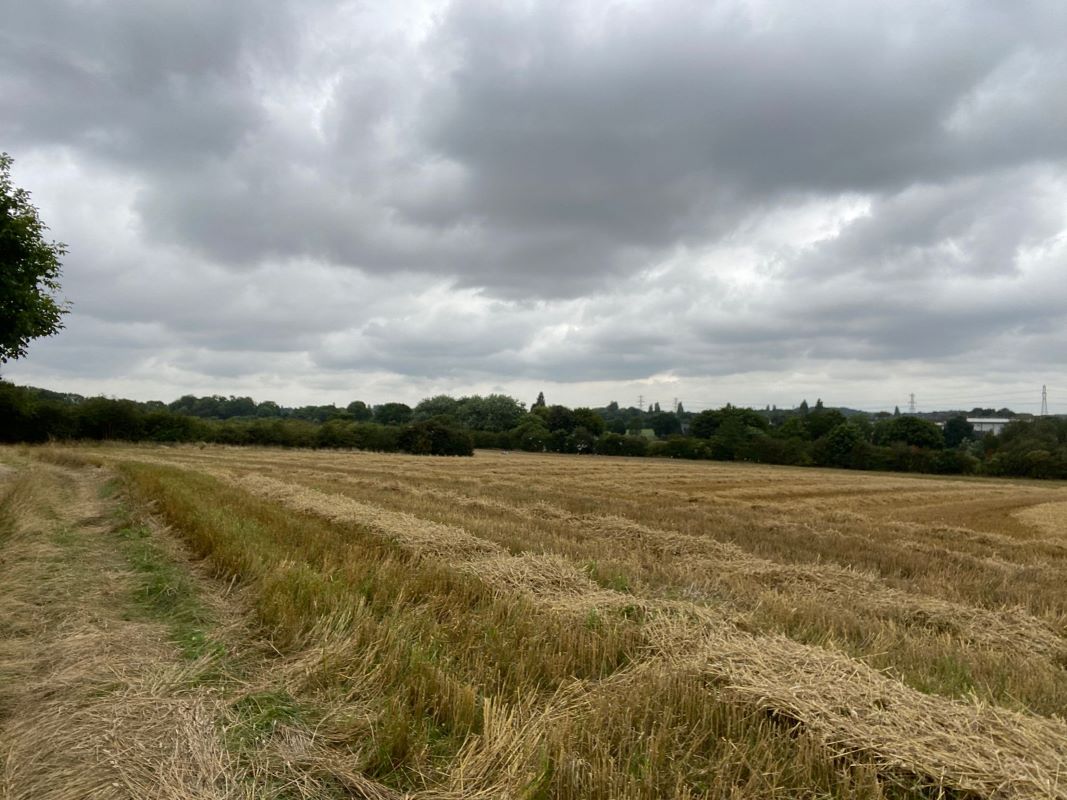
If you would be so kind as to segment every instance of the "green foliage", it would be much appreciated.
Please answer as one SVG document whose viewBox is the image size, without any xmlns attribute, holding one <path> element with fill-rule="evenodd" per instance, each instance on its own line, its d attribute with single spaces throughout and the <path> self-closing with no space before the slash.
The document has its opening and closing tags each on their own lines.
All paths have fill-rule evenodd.
<svg viewBox="0 0 1067 800">
<path fill-rule="evenodd" d="M 826 435 L 819 448 L 818 463 L 841 467 L 851 467 L 856 465 L 857 458 L 865 441 L 863 433 L 857 426 L 847 422 L 842 422 L 837 425 Z"/>
<path fill-rule="evenodd" d="M 728 406 L 691 415 L 691 436 L 671 435 L 654 441 L 618 432 L 621 425 L 607 425 L 601 412 L 611 415 L 614 423 L 628 419 L 636 429 L 657 414 L 609 406 L 598 410 L 541 405 L 527 414 L 514 399 L 499 395 L 464 398 L 456 402 L 442 395 L 420 404 L 422 412 L 434 405 L 468 411 L 467 421 L 489 427 L 469 428 L 453 416 L 439 416 L 406 425 L 354 421 L 364 406 L 354 403 L 342 412 L 331 405 L 287 409 L 270 402 L 257 404 L 249 398 L 186 396 L 170 405 L 85 397 L 14 386 L 0 380 L 0 442 L 36 442 L 83 439 L 164 442 L 193 442 L 309 448 L 347 448 L 378 451 L 469 455 L 475 447 L 547 452 L 749 461 L 802 466 L 811 464 L 858 469 L 1067 479 L 1067 420 L 1049 417 L 1009 424 L 1000 437 L 988 435 L 978 440 L 963 439 L 960 446 L 943 450 L 942 432 L 933 423 L 916 417 L 879 415 L 873 428 L 866 417 L 854 416 L 846 422 L 840 412 L 818 404 L 805 415 Z M 412 410 L 402 404 L 379 406 L 386 418 L 401 418 Z M 842 419 L 816 441 L 809 438 L 826 420 Z M 220 419 L 211 416 L 251 409 L 257 413 Z M 504 430 L 492 429 L 513 420 L 516 424 Z M 770 429 L 768 417 L 780 423 Z"/>
<path fill-rule="evenodd" d="M 547 450 L 552 436 L 541 414 L 531 413 L 517 426 L 510 433 L 511 447 L 530 452 L 543 452 Z"/>
<path fill-rule="evenodd" d="M 292 410 L 284 410 L 275 403 L 268 401 L 258 405 L 249 397 L 224 396 L 216 395 L 200 397 L 186 394 L 166 407 L 176 413 L 203 418 L 218 419 L 290 416 Z"/>
<path fill-rule="evenodd" d="M 416 422 L 432 418 L 445 416 L 455 418 L 457 409 L 461 405 L 459 401 L 447 395 L 438 395 L 421 400 L 413 409 L 413 417 Z"/>
<path fill-rule="evenodd" d="M 672 412 L 668 412 L 656 411 L 648 418 L 648 427 L 652 428 L 657 437 L 664 438 L 669 436 L 681 434 L 682 430 L 681 423 L 677 415 Z"/>
<path fill-rule="evenodd" d="M 1006 426 L 999 439 L 999 445 L 992 453 L 985 465 L 985 470 L 994 475 L 1016 475 L 1034 478 L 1067 478 L 1067 419 L 1044 417 L 1030 422 L 1014 422 Z"/>
<path fill-rule="evenodd" d="M 398 441 L 399 449 L 418 455 L 466 456 L 473 455 L 473 444 L 470 434 L 452 424 L 443 416 L 407 425 L 401 432 Z"/>
<path fill-rule="evenodd" d="M 937 449 L 944 447 L 944 437 L 941 430 L 932 422 L 912 416 L 896 416 L 879 422 L 874 426 L 873 437 L 875 444 L 886 446 L 895 443 L 902 443 L 910 446 Z"/>
<path fill-rule="evenodd" d="M 596 435 L 584 426 L 579 425 L 571 434 L 567 443 L 568 451 L 581 454 L 591 454 L 595 452 L 595 447 L 597 439 Z"/>
<path fill-rule="evenodd" d="M 585 429 L 594 436 L 599 436 L 604 433 L 606 426 L 604 419 L 596 412 L 588 408 L 576 408 L 573 413 L 578 427 Z"/>
<path fill-rule="evenodd" d="M 956 448 L 965 441 L 974 439 L 974 428 L 972 424 L 968 422 L 966 417 L 962 415 L 957 415 L 946 421 L 944 431 L 944 438 L 945 446 L 949 448 Z"/>
<path fill-rule="evenodd" d="M 712 457 L 712 448 L 706 441 L 680 436 L 669 437 L 666 441 L 655 442 L 651 447 L 655 450 L 656 454 L 664 457 L 688 459 L 707 459 Z"/>
<path fill-rule="evenodd" d="M 199 600 L 194 586 L 188 577 L 152 540 L 149 529 L 125 519 L 128 524 L 118 531 L 122 551 L 138 578 L 135 600 L 140 611 L 149 618 L 161 621 L 168 625 L 171 639 L 179 646 L 185 658 L 191 660 L 224 654 L 224 647 L 206 634 L 213 621 L 211 613 Z"/>
<path fill-rule="evenodd" d="M 27 191 L 13 185 L 10 174 L 13 159 L 6 153 L 0 153 L 0 364 L 24 356 L 30 340 L 55 334 L 63 327 L 62 317 L 69 309 L 66 303 L 58 299 L 61 258 L 66 252 L 65 245 L 55 242 L 47 242 L 44 237 L 47 226 L 41 221 Z"/>
<path fill-rule="evenodd" d="M 814 409 L 806 416 L 804 421 L 807 429 L 808 438 L 814 441 L 826 435 L 831 431 L 841 425 L 846 423 L 846 418 L 841 412 L 835 409 L 825 409 L 819 401 Z"/>
<path fill-rule="evenodd" d="M 768 423 L 765 416 L 749 408 L 737 407 L 728 404 L 720 409 L 714 410 L 707 410 L 695 415 L 690 422 L 689 434 L 698 438 L 708 439 L 716 435 L 720 427 L 727 423 L 731 423 L 731 428 L 735 431 L 740 428 L 752 428 L 762 432 L 768 428 Z"/>
<path fill-rule="evenodd" d="M 648 446 L 648 440 L 639 436 L 627 436 L 614 433 L 607 433 L 600 437 L 597 442 L 595 451 L 598 455 L 617 456 L 643 456 L 647 454 Z"/>
<path fill-rule="evenodd" d="M 548 406 L 545 416 L 545 423 L 549 431 L 554 432 L 562 431 L 569 434 L 579 425 L 577 418 L 572 410 L 561 405 Z"/>
<path fill-rule="evenodd" d="M 404 425 L 411 421 L 413 416 L 413 412 L 411 408 L 403 403 L 392 402 L 374 406 L 374 422 L 384 425 Z"/>
<path fill-rule="evenodd" d="M 355 422 L 365 422 L 370 421 L 373 417 L 373 411 L 365 402 L 356 400 L 350 403 L 346 408 L 346 412 Z"/>
<path fill-rule="evenodd" d="M 775 436 L 784 439 L 792 439 L 807 440 L 810 434 L 802 416 L 791 416 L 782 423 L 774 432 Z"/>
<path fill-rule="evenodd" d="M 455 411 L 455 415 L 460 424 L 472 430 L 502 432 L 514 428 L 526 414 L 525 408 L 519 401 L 505 395 L 493 394 L 483 397 L 475 395 L 461 399 Z"/>
</svg>

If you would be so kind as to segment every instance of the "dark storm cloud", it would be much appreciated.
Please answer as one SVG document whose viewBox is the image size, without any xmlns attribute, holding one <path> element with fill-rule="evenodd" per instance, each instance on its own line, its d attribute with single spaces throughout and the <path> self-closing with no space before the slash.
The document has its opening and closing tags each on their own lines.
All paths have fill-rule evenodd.
<svg viewBox="0 0 1067 800">
<path fill-rule="evenodd" d="M 250 93 L 243 60 L 252 38 L 268 33 L 259 20 L 272 13 L 272 3 L 218 3 L 54 2 L 46 0 L 31 3 L 5 2 L 0 63 L 3 106 L 14 113 L 5 116 L 4 138 L 24 146 L 55 143 L 147 168 L 225 157 L 258 119 L 257 99 Z"/>
<path fill-rule="evenodd" d="M 544 258 L 531 247 L 505 247 L 513 263 L 550 274 L 553 283 L 627 264 L 623 249 L 635 250 L 650 261 L 677 242 L 705 242 L 725 232 L 750 210 L 795 194 L 899 191 L 914 183 L 936 183 L 1005 166 L 1062 159 L 1067 151 L 1067 118 L 1060 100 L 1067 92 L 1056 22 L 1067 23 L 1063 8 L 970 3 L 940 4 L 934 13 L 927 4 L 806 4 L 765 17 L 729 4 L 659 3 L 615 8 L 583 27 L 583 5 L 511 6 L 508 12 L 478 4 L 455 6 L 439 37 L 458 62 L 444 90 L 430 95 L 424 135 L 434 149 L 463 164 L 468 174 L 467 212 L 502 234 L 575 232 L 593 247 Z M 526 291 L 538 291 L 521 267 L 494 276 L 491 263 L 469 280 L 492 284 L 512 280 Z M 1012 115 L 1005 120 L 996 114 L 999 97 L 1012 98 Z M 1028 71 L 1012 67 L 1020 59 L 1031 66 Z"/>
<path fill-rule="evenodd" d="M 1067 149 L 1067 114 L 1056 100 L 1067 94 L 1067 70 L 1055 31 L 1067 27 L 1063 5 L 974 3 L 876 5 L 822 3 L 772 7 L 678 2 L 598 8 L 591 4 L 450 4 L 421 43 L 361 30 L 325 46 L 316 21 L 320 5 L 232 4 L 19 4 L 6 26 L 4 103 L 20 110 L 5 132 L 17 141 L 55 141 L 134 165 L 146 182 L 140 205 L 146 230 L 229 263 L 248 265 L 265 256 L 322 258 L 371 271 L 428 270 L 506 294 L 557 296 L 591 291 L 601 280 L 648 266 L 680 242 L 703 243 L 726 233 L 751 210 L 795 194 L 899 191 L 916 182 L 937 183 L 999 167 L 1062 159 Z M 317 121 L 285 92 L 323 93 Z M 997 114 L 1005 97 L 1011 114 Z"/>
</svg>

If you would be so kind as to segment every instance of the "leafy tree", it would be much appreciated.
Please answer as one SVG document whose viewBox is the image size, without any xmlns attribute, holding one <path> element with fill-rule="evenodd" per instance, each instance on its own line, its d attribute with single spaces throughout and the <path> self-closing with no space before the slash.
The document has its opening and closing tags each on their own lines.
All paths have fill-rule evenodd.
<svg viewBox="0 0 1067 800">
<path fill-rule="evenodd" d="M 460 423 L 473 430 L 501 432 L 513 429 L 526 414 L 523 404 L 511 397 L 499 393 L 482 397 L 477 395 L 462 399 L 456 408 L 455 415 Z"/>
<path fill-rule="evenodd" d="M 548 448 L 550 433 L 542 417 L 538 414 L 529 414 L 509 433 L 512 447 L 531 452 L 543 452 Z"/>
<path fill-rule="evenodd" d="M 787 419 L 774 431 L 774 435 L 780 439 L 786 439 L 807 440 L 809 437 L 809 431 L 803 418 L 799 416 L 792 416 Z"/>
<path fill-rule="evenodd" d="M 736 407 L 728 404 L 722 408 L 715 410 L 706 410 L 694 416 L 691 420 L 689 426 L 690 435 L 699 438 L 710 438 L 715 435 L 721 426 L 728 420 L 735 421 L 740 428 L 751 428 L 765 431 L 768 426 L 766 418 L 760 413 L 748 408 Z"/>
<path fill-rule="evenodd" d="M 547 408 L 546 424 L 549 431 L 554 433 L 558 431 L 563 431 L 569 434 L 578 426 L 578 420 L 572 410 L 560 405 L 554 405 Z"/>
<path fill-rule="evenodd" d="M 432 418 L 432 419 L 416 422 L 403 428 L 398 439 L 398 446 L 404 451 L 419 455 L 468 456 L 473 455 L 473 444 L 470 434 L 450 423 L 447 418 Z"/>
<path fill-rule="evenodd" d="M 441 416 L 456 417 L 456 412 L 460 405 L 460 401 L 443 394 L 421 400 L 414 409 L 413 414 L 415 420 L 419 421 Z"/>
<path fill-rule="evenodd" d="M 955 448 L 965 441 L 970 440 L 974 438 L 974 428 L 972 424 L 968 422 L 965 416 L 961 415 L 957 415 L 946 421 L 944 431 L 945 446 L 949 448 Z"/>
<path fill-rule="evenodd" d="M 412 409 L 404 403 L 391 402 L 380 405 L 374 406 L 374 421 L 380 424 L 387 425 L 402 425 L 411 421 L 412 415 Z"/>
<path fill-rule="evenodd" d="M 78 407 L 78 436 L 83 438 L 100 439 L 139 440 L 142 434 L 143 414 L 133 401 L 125 400 L 116 400 L 100 397 L 89 399 Z"/>
<path fill-rule="evenodd" d="M 240 397 L 230 396 L 228 400 L 223 403 L 222 414 L 224 418 L 239 416 L 254 416 L 257 412 L 257 405 L 251 397 Z"/>
<path fill-rule="evenodd" d="M 538 395 L 536 399 L 531 408 L 542 408 L 546 406 L 544 395 L 542 390 Z"/>
<path fill-rule="evenodd" d="M 598 439 L 595 446 L 595 452 L 600 455 L 617 456 L 644 456 L 647 451 L 648 441 L 644 437 L 626 436 L 611 433 L 607 433 Z"/>
<path fill-rule="evenodd" d="M 278 417 L 282 416 L 282 410 L 278 403 L 267 400 L 256 405 L 255 414 L 259 418 Z"/>
<path fill-rule="evenodd" d="M 874 443 L 880 445 L 890 445 L 894 443 L 901 443 L 915 447 L 941 449 L 944 445 L 944 437 L 941 430 L 932 422 L 912 416 L 900 416 L 881 421 L 875 425 L 873 433 Z"/>
<path fill-rule="evenodd" d="M 866 442 L 863 433 L 854 423 L 842 422 L 837 425 L 827 433 L 820 449 L 821 460 L 825 463 L 834 466 L 845 467 L 854 466 L 854 452 Z"/>
<path fill-rule="evenodd" d="M 66 253 L 66 246 L 57 242 L 48 242 L 43 238 L 47 227 L 40 219 L 27 191 L 12 185 L 10 170 L 13 160 L 7 153 L 0 153 L 0 364 L 25 355 L 30 340 L 55 334 L 63 327 L 61 316 L 69 311 L 68 303 L 57 299 L 62 256 Z"/>
<path fill-rule="evenodd" d="M 604 433 L 606 426 L 604 419 L 594 411 L 588 408 L 576 408 L 573 412 L 578 426 L 594 436 L 598 436 Z"/>
<path fill-rule="evenodd" d="M 743 457 L 743 452 L 750 436 L 751 429 L 745 425 L 743 419 L 736 415 L 726 415 L 722 420 L 710 441 L 712 458 L 719 460 L 733 460 Z"/>
<path fill-rule="evenodd" d="M 698 438 L 707 439 L 714 435 L 720 423 L 720 413 L 716 410 L 707 409 L 697 414 L 691 419 L 689 426 L 689 431 L 690 435 Z"/>
<path fill-rule="evenodd" d="M 824 408 L 820 399 L 814 408 L 807 416 L 804 421 L 808 429 L 808 435 L 813 440 L 820 438 L 838 426 L 846 422 L 845 416 L 839 411 L 835 409 L 828 410 Z"/>
<path fill-rule="evenodd" d="M 370 421 L 373 417 L 373 411 L 365 402 L 356 400 L 352 402 L 346 407 L 346 411 L 355 421 L 360 422 Z"/>
<path fill-rule="evenodd" d="M 581 454 L 586 453 L 593 453 L 596 442 L 596 436 L 589 430 L 583 426 L 579 425 L 571 434 L 568 441 L 568 451 Z"/>
<path fill-rule="evenodd" d="M 649 427 L 653 429 L 657 437 L 664 438 L 668 436 L 681 434 L 681 423 L 676 414 L 669 412 L 658 411 L 653 413 L 648 422 Z"/>
<path fill-rule="evenodd" d="M 324 422 L 346 412 L 342 412 L 335 406 L 331 404 L 330 405 L 318 406 L 310 405 L 291 410 L 291 416 L 295 418 L 315 422 Z"/>
</svg>

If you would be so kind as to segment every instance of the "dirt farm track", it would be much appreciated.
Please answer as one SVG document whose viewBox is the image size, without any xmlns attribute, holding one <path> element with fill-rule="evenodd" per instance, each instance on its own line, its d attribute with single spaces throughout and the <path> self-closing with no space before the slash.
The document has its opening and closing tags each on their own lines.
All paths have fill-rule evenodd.
<svg viewBox="0 0 1067 800">
<path fill-rule="evenodd" d="M 928 477 L 703 462 L 480 452 L 470 459 L 251 448 L 103 446 L 0 449 L 0 798 L 423 798 L 898 797 L 1067 798 L 1067 484 Z"/>
</svg>

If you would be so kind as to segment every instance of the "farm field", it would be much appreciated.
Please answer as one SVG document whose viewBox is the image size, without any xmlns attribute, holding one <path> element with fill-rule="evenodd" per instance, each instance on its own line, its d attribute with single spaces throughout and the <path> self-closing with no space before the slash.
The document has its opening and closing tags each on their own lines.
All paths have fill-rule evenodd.
<svg viewBox="0 0 1067 800">
<path fill-rule="evenodd" d="M 473 459 L 211 447 L 0 448 L 0 797 L 326 798 L 1067 797 L 1067 487 L 1060 483 L 938 478 L 724 463 L 478 452 Z"/>
</svg>

